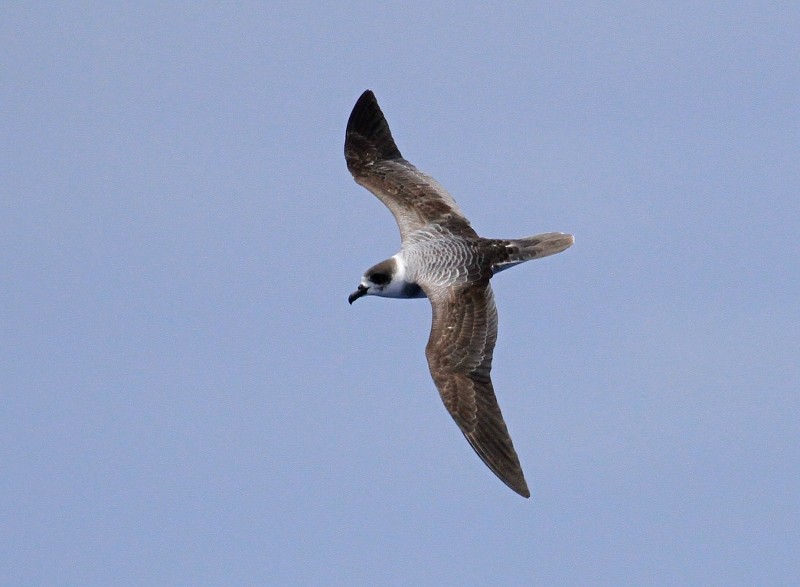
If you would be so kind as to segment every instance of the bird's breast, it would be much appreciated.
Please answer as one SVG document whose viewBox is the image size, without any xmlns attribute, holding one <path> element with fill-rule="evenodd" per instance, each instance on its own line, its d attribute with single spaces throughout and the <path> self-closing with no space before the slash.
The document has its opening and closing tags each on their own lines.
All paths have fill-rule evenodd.
<svg viewBox="0 0 800 587">
<path fill-rule="evenodd" d="M 410 282 L 437 287 L 447 287 L 474 282 L 491 275 L 491 263 L 489 257 L 482 253 L 479 240 L 462 238 L 437 231 L 423 229 L 409 236 L 403 244 L 403 255 L 406 265 L 407 274 L 406 279 Z"/>
</svg>

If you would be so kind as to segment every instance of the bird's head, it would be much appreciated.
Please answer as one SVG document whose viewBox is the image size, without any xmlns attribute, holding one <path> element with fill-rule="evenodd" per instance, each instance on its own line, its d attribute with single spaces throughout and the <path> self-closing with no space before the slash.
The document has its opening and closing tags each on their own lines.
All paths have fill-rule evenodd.
<svg viewBox="0 0 800 587">
<path fill-rule="evenodd" d="M 377 264 L 366 271 L 362 278 L 357 290 L 351 294 L 348 298 L 350 305 L 357 299 L 366 295 L 374 295 L 392 297 L 394 292 L 391 286 L 395 274 L 396 262 L 394 258 L 390 258 Z"/>
</svg>

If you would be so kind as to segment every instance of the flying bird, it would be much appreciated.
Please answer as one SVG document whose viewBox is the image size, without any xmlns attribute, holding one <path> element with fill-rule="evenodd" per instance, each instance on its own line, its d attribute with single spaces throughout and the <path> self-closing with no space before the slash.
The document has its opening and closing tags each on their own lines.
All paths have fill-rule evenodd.
<svg viewBox="0 0 800 587">
<path fill-rule="evenodd" d="M 369 190 L 390 209 L 399 227 L 402 243 L 398 253 L 368 269 L 364 274 L 356 291 L 349 296 L 349 303 L 368 295 L 395 298 L 428 298 L 432 308 L 432 324 L 426 352 L 430 373 L 446 408 L 474 450 L 494 474 L 516 493 L 526 498 L 531 495 L 496 398 L 490 376 L 493 353 L 497 337 L 498 318 L 490 281 L 496 273 L 526 261 L 562 252 L 574 243 L 573 235 L 553 232 L 517 239 L 490 239 L 479 237 L 450 194 L 435 180 L 404 159 L 396 145 L 384 116 L 373 93 L 367 89 L 356 102 L 347 124 L 344 151 L 347 167 L 357 183 Z"/>
</svg>

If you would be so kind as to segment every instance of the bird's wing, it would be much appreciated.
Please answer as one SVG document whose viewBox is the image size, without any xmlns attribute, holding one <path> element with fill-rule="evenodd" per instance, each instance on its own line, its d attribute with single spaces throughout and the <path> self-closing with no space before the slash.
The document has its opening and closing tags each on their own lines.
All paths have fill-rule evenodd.
<svg viewBox="0 0 800 587">
<path fill-rule="evenodd" d="M 489 468 L 510 488 L 524 497 L 530 496 L 520 463 L 497 402 L 490 377 L 492 357 L 497 335 L 497 313 L 491 288 L 487 281 L 452 287 L 424 288 L 432 304 L 433 316 L 431 334 L 425 351 L 431 374 L 446 407 L 475 451 Z"/>
<path fill-rule="evenodd" d="M 347 124 L 344 151 L 348 169 L 358 183 L 373 193 L 390 209 L 398 224 L 402 238 L 414 230 L 431 223 L 446 224 L 454 228 L 460 226 L 471 231 L 468 222 L 450 194 L 433 178 L 423 173 L 403 158 L 393 139 L 387 122 L 373 93 L 367 89 L 360 97 L 354 107 Z"/>
</svg>

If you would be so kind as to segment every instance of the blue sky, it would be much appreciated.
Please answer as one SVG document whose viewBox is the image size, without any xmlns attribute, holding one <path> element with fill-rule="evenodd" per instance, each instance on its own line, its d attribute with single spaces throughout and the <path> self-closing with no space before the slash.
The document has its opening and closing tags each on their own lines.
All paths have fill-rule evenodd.
<svg viewBox="0 0 800 587">
<path fill-rule="evenodd" d="M 800 579 L 800 368 L 798 223 L 800 219 L 800 11 L 794 3 L 559 4 L 456 5 L 433 2 L 386 5 L 345 2 L 333 6 L 187 3 L 5 3 L 0 10 L 3 152 L 0 162 L 0 383 L 4 392 L 0 414 L 0 583 L 7 585 L 482 585 L 791 585 Z M 404 156 L 446 185 L 481 235 L 506 238 L 557 230 L 576 235 L 572 250 L 501 274 L 493 282 L 501 320 L 493 381 L 533 495 L 525 501 L 494 478 L 468 446 L 439 401 L 423 356 L 430 318 L 428 302 L 372 299 L 346 304 L 364 269 L 395 252 L 400 240 L 391 214 L 347 174 L 342 152 L 345 123 L 355 100 L 366 87 L 375 91 Z"/>
</svg>

